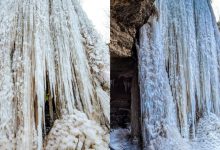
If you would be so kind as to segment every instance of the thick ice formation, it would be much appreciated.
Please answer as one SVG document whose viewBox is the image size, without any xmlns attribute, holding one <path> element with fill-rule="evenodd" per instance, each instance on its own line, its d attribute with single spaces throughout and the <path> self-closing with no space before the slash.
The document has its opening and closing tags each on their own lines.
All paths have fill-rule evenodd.
<svg viewBox="0 0 220 150">
<path fill-rule="evenodd" d="M 49 86 L 50 100 L 55 100 L 56 110 L 61 117 L 63 113 L 70 115 L 77 109 L 85 113 L 89 119 L 94 120 L 99 124 L 109 127 L 109 53 L 107 47 L 94 30 L 80 6 L 78 0 L 5 0 L 0 2 L 0 103 L 0 149 L 4 148 L 29 149 L 37 148 L 41 149 L 43 144 L 42 137 L 42 133 L 44 126 L 44 108 L 46 89 Z"/>
<path fill-rule="evenodd" d="M 203 150 L 219 150 L 220 146 L 220 121 L 219 117 L 218 117 L 214 114 L 205 114 L 203 118 L 201 118 L 198 122 L 196 133 L 196 137 L 191 143 L 193 147 L 192 148 L 196 150 L 196 149 Z"/>
<path fill-rule="evenodd" d="M 165 149 L 170 150 L 173 144 L 164 144 L 179 140 L 183 141 L 196 138 L 203 132 L 203 128 L 200 130 L 198 123 L 198 119 L 203 117 L 205 114 L 209 116 L 210 113 L 215 113 L 218 120 L 220 105 L 220 99 L 219 95 L 220 85 L 220 72 L 219 68 L 220 60 L 220 36 L 209 0 L 156 0 L 155 5 L 157 12 L 156 16 L 151 16 L 147 23 L 140 29 L 140 37 L 138 49 L 139 67 L 139 75 L 140 89 L 142 108 L 142 131 L 145 148 L 149 147 L 157 149 Z M 178 149 L 191 149 L 189 144 L 188 147 L 183 147 Z M 158 139 L 163 139 L 164 143 L 162 142 L 158 145 Z M 199 129 L 200 134 L 196 134 Z M 214 137 L 219 139 L 219 135 Z"/>
<path fill-rule="evenodd" d="M 88 120 L 88 119 L 85 114 L 82 113 L 78 111 L 74 110 L 74 113 L 71 115 L 64 115 L 61 120 L 56 120 L 53 127 L 48 136 L 46 140 L 45 147 L 46 150 L 59 149 L 63 149 L 84 150 L 90 149 L 99 150 L 103 150 L 108 149 L 109 138 L 108 134 L 110 133 L 104 131 L 95 121 Z"/>
</svg>

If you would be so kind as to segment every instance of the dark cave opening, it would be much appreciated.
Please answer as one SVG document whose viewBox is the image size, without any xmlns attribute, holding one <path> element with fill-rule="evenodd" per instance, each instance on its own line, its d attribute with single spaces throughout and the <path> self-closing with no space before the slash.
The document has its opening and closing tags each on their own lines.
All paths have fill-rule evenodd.
<svg viewBox="0 0 220 150">
<path fill-rule="evenodd" d="M 43 118 L 45 122 L 43 130 L 43 135 L 44 137 L 49 134 L 50 131 L 53 125 L 55 120 L 57 117 L 56 111 L 55 107 L 56 108 L 54 96 L 50 91 L 49 82 L 48 75 L 46 78 L 46 88 L 44 108 L 45 108 L 44 113 L 44 118 Z"/>
<path fill-rule="evenodd" d="M 130 108 L 131 102 L 131 81 L 132 75 L 131 71 L 133 71 L 129 68 L 132 68 L 132 60 L 129 58 L 111 58 L 111 102 L 110 100 L 111 106 L 111 128 L 119 128 L 117 127 L 123 128 L 127 128 L 130 123 L 130 119 L 131 112 Z"/>
<path fill-rule="evenodd" d="M 131 83 L 131 79 L 130 78 L 126 78 L 123 77 L 119 78 L 114 78 L 112 79 L 111 98 L 111 128 L 115 128 L 119 127 L 123 128 L 127 128 L 130 123 L 130 119 L 131 111 L 130 112 L 131 98 L 130 88 L 129 84 Z"/>
<path fill-rule="evenodd" d="M 139 91 L 137 75 L 138 74 L 137 69 L 137 64 L 136 59 L 135 59 L 131 57 L 113 57 L 115 58 L 111 58 L 111 93 L 110 91 L 111 97 L 110 103 L 111 109 L 110 115 L 111 117 L 111 129 L 122 128 L 131 128 L 131 137 L 136 140 L 140 139 L 140 108 Z"/>
<path fill-rule="evenodd" d="M 49 100 L 46 100 L 45 103 L 45 133 L 47 136 L 50 131 L 52 127 L 55 120 L 55 115 L 56 113 L 54 107 L 55 109 L 55 105 L 53 99 L 50 100 L 53 102 L 49 102 Z M 52 111 L 51 109 L 52 107 Z M 51 114 L 52 112 L 52 116 Z"/>
</svg>

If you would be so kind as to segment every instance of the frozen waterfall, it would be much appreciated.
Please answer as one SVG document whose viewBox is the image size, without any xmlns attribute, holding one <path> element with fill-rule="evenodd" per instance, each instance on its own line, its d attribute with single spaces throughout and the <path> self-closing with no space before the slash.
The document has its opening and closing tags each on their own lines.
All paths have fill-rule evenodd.
<svg viewBox="0 0 220 150">
<path fill-rule="evenodd" d="M 220 141 L 219 115 L 220 111 L 220 71 L 219 67 L 220 63 L 220 35 L 212 9 L 210 0 L 156 0 L 155 5 L 156 11 L 155 15 L 150 17 L 148 21 L 140 30 L 139 44 L 137 46 L 138 50 L 139 68 L 139 76 L 141 103 L 142 121 L 142 131 L 144 144 L 145 148 L 167 150 L 175 149 L 186 150 L 196 149 L 207 150 L 211 148 L 214 150 L 220 149 L 219 141 Z"/>
<path fill-rule="evenodd" d="M 42 135 L 45 130 L 45 118 L 44 114 L 45 110 L 44 106 L 46 99 L 46 94 L 49 93 L 49 101 L 55 102 L 55 108 L 58 118 L 68 117 L 68 115 L 77 115 L 76 109 L 86 114 L 85 120 L 95 121 L 97 128 L 102 126 L 106 132 L 109 127 L 109 51 L 107 45 L 103 42 L 82 10 L 78 0 L 2 0 L 0 3 L 0 97 L 0 149 L 43 149 L 43 143 Z M 102 135 L 97 133 L 97 136 Z"/>
</svg>

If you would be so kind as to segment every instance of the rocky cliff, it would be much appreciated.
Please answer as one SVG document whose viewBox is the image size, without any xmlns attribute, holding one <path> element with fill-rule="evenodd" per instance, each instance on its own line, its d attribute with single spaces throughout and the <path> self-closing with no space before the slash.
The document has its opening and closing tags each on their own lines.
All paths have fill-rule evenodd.
<svg viewBox="0 0 220 150">
<path fill-rule="evenodd" d="M 137 32 L 140 27 L 148 20 L 149 16 L 156 13 L 155 8 L 153 2 L 155 0 L 111 0 L 111 27 L 110 25 L 111 34 L 110 51 L 111 57 L 128 57 L 132 55 L 132 50 L 134 47 L 134 43 Z"/>
</svg>

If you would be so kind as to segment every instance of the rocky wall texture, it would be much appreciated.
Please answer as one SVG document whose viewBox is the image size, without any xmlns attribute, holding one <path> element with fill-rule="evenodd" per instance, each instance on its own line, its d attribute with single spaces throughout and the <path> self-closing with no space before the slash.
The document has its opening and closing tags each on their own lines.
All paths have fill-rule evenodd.
<svg viewBox="0 0 220 150">
<path fill-rule="evenodd" d="M 111 0 L 111 19 L 110 32 L 111 36 L 110 47 L 110 53 L 111 57 L 128 57 L 132 56 L 132 50 L 134 46 L 134 43 L 137 31 L 148 19 L 152 14 L 155 14 L 156 10 L 153 4 L 153 0 Z"/>
</svg>

